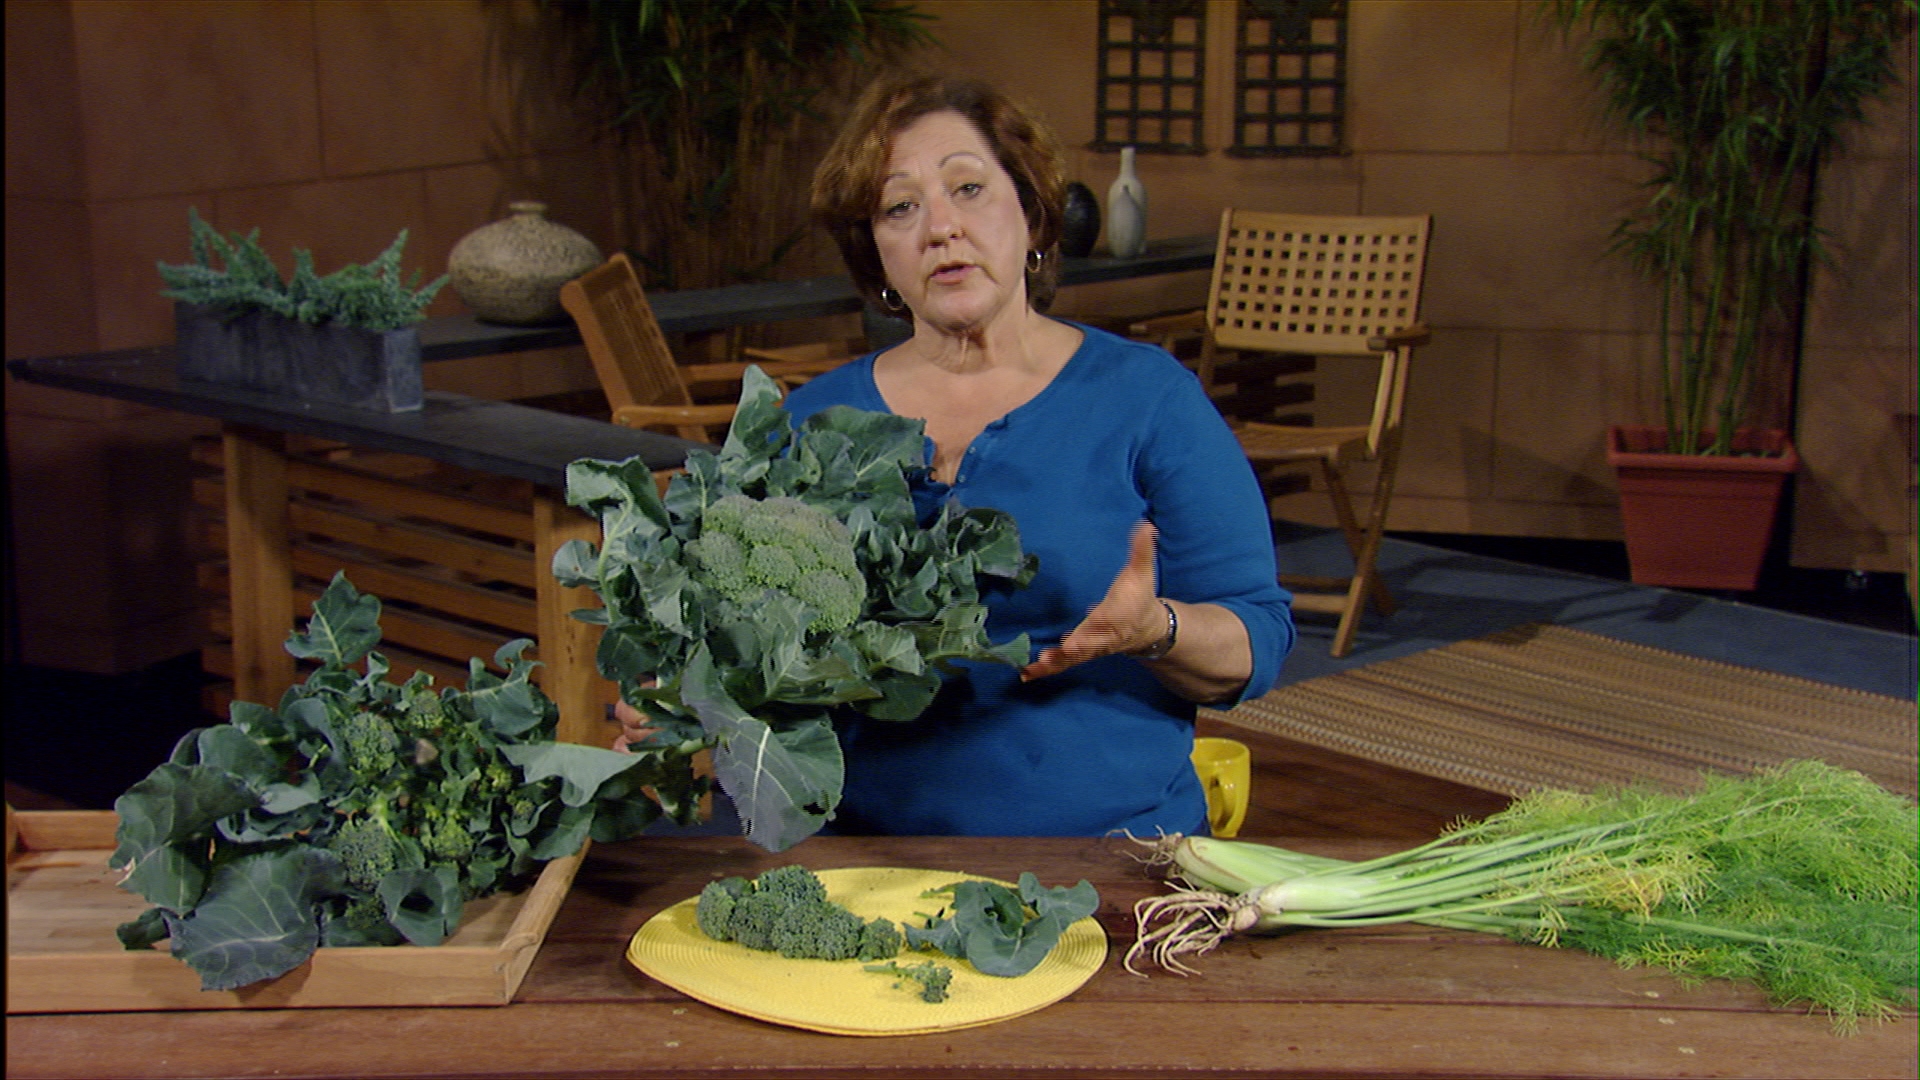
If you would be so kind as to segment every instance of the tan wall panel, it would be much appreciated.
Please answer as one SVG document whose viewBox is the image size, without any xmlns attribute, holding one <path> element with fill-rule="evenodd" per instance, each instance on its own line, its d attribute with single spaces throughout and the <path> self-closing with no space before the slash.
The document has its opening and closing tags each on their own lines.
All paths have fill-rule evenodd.
<svg viewBox="0 0 1920 1080">
<path fill-rule="evenodd" d="M 43 200 L 73 200 L 84 194 L 85 182 L 81 122 L 78 106 L 72 16 L 68 4 L 54 0 L 15 0 L 4 4 L 5 110 L 5 195 Z"/>
<path fill-rule="evenodd" d="M 1793 557 L 1797 565 L 1903 571 L 1914 529 L 1914 464 L 1895 414 L 1915 412 L 1914 360 L 1912 350 L 1857 348 L 1808 350 L 1805 371 L 1826 373 L 1819 392 L 1803 397 L 1796 445 L 1805 464 L 1795 483 Z"/>
<path fill-rule="evenodd" d="M 146 347 L 173 341 L 173 302 L 160 294 L 164 286 L 156 267 L 157 262 L 184 263 L 190 259 L 188 208 L 197 206 L 203 218 L 215 221 L 215 197 L 171 196 L 92 202 L 87 213 L 94 256 L 91 274 L 97 297 L 97 347 L 107 349 Z M 281 259 L 282 272 L 288 270 L 288 260 Z"/>
<path fill-rule="evenodd" d="M 1513 0 L 1354 0 L 1349 23 L 1350 141 L 1356 152 L 1505 152 L 1509 146 L 1515 54 L 1515 30 L 1522 6 Z"/>
<path fill-rule="evenodd" d="M 1644 335 L 1512 330 L 1501 333 L 1494 429 L 1498 434 L 1493 459 L 1493 497 L 1504 500 L 1610 506 L 1617 501 L 1617 488 L 1605 457 L 1605 429 L 1610 424 L 1642 422 L 1658 416 L 1648 379 L 1652 342 Z"/>
<path fill-rule="evenodd" d="M 1490 328 L 1624 330 L 1646 324 L 1652 311 L 1651 300 L 1623 264 L 1604 255 L 1632 162 L 1624 157 L 1589 155 L 1380 155 L 1369 156 L 1363 212 L 1371 214 L 1429 213 L 1435 217 L 1422 315 L 1430 325 Z"/>
<path fill-rule="evenodd" d="M 5 202 L 6 251 L 4 268 L 6 297 L 5 350 L 8 358 L 87 352 L 97 347 L 95 292 L 92 279 L 92 250 L 85 202 L 72 199 L 55 200 L 7 195 Z"/>
<path fill-rule="evenodd" d="M 478 0 L 438 0 L 434 3 L 393 4 L 376 0 L 328 0 L 313 7 L 318 69 L 320 128 L 325 175 L 338 176 L 435 167 L 472 162 L 487 156 L 494 118 L 506 105 L 486 81 L 486 25 Z"/>
<path fill-rule="evenodd" d="M 281 0 L 181 0 L 159 4 L 134 0 L 100 0 L 72 5 L 91 194 L 94 199 L 130 198 L 244 185 L 297 181 L 317 174 L 321 160 L 312 3 Z"/>
</svg>

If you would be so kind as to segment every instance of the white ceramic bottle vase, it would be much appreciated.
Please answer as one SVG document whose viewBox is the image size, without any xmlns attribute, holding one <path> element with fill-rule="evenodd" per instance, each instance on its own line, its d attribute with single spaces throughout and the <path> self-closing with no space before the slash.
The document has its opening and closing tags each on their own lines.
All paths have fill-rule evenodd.
<svg viewBox="0 0 1920 1080">
<path fill-rule="evenodd" d="M 1119 258 L 1133 258 L 1144 252 L 1146 236 L 1146 192 L 1135 170 L 1135 147 L 1128 146 L 1121 150 L 1120 172 L 1108 191 L 1107 234 L 1109 248 L 1113 256 Z"/>
</svg>

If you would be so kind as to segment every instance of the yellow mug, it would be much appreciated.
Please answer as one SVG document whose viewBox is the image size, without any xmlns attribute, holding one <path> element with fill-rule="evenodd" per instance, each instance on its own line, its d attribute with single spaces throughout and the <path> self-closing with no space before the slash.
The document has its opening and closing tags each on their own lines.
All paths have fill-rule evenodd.
<svg viewBox="0 0 1920 1080">
<path fill-rule="evenodd" d="M 1204 790 L 1213 834 L 1224 838 L 1236 835 L 1244 821 L 1250 801 L 1251 748 L 1237 740 L 1214 737 L 1196 737 L 1191 758 Z"/>
</svg>

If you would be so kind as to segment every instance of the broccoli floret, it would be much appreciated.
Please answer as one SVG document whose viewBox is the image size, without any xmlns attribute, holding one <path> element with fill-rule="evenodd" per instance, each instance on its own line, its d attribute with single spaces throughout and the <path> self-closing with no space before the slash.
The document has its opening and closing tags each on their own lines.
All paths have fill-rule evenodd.
<svg viewBox="0 0 1920 1080">
<path fill-rule="evenodd" d="M 861 918 L 841 906 L 824 900 L 800 902 L 788 905 L 774 924 L 772 938 L 775 951 L 790 959 L 814 959 L 837 960 L 851 959 L 857 955 L 864 924 Z"/>
<path fill-rule="evenodd" d="M 392 724 L 386 717 L 368 710 L 359 710 L 339 722 L 339 733 L 344 744 L 344 758 L 348 766 L 361 777 L 371 779 L 385 776 L 398 762 L 397 749 L 399 741 Z"/>
<path fill-rule="evenodd" d="M 717 941 L 733 940 L 729 925 L 737 900 L 752 889 L 751 883 L 743 877 L 730 877 L 711 882 L 703 888 L 696 906 L 696 920 L 703 933 Z"/>
<path fill-rule="evenodd" d="M 863 926 L 859 940 L 856 956 L 860 960 L 871 961 L 888 959 L 898 954 L 904 944 L 902 933 L 892 921 L 884 918 L 875 918 Z"/>
<path fill-rule="evenodd" d="M 397 867 L 399 854 L 396 838 L 383 806 L 377 806 L 366 814 L 354 817 L 338 826 L 325 846 L 341 859 L 348 883 L 362 889 L 373 889 L 383 877 Z"/>
<path fill-rule="evenodd" d="M 694 577 L 736 603 L 746 604 L 770 589 L 792 596 L 814 611 L 809 629 L 829 632 L 844 629 L 859 619 L 867 593 L 851 535 L 843 524 L 826 511 L 795 498 L 781 496 L 758 501 L 742 495 L 729 495 L 709 506 L 702 518 L 702 534 L 686 546 Z"/>
<path fill-rule="evenodd" d="M 792 900 L 783 896 L 756 890 L 736 899 L 728 920 L 727 931 L 731 939 L 747 947 L 767 951 L 773 951 L 773 930 L 780 917 L 792 904 Z"/>
<path fill-rule="evenodd" d="M 902 966 L 896 962 L 865 965 L 864 971 L 891 974 L 899 977 L 894 985 L 899 988 L 910 982 L 919 984 L 919 993 L 922 1000 L 931 1003 L 946 1001 L 952 976 L 951 968 L 929 961 Z"/>
<path fill-rule="evenodd" d="M 788 864 L 764 871 L 753 880 L 755 891 L 778 896 L 790 903 L 826 901 L 826 890 L 824 885 L 813 871 L 799 864 Z"/>
</svg>

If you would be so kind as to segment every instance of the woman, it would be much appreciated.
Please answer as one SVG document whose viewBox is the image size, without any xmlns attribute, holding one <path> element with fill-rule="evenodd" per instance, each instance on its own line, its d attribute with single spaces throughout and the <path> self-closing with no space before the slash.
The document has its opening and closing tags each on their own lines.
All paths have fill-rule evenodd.
<svg viewBox="0 0 1920 1080">
<path fill-rule="evenodd" d="M 1163 350 L 1043 315 L 1054 291 L 1065 184 L 1057 146 L 1042 124 L 978 81 L 924 77 L 869 90 L 814 174 L 812 212 L 834 237 L 861 293 L 913 325 L 910 339 L 815 378 L 786 399 L 795 422 L 836 403 L 924 420 L 932 479 L 919 501 L 947 498 L 1011 513 L 1040 570 L 1029 587 L 989 594 L 988 632 L 998 642 L 1026 631 L 1040 649 L 1025 669 L 975 663 L 948 677 L 933 706 L 916 722 L 841 720 L 846 790 L 827 832 L 923 835 L 1086 835 L 1208 832 L 1205 797 L 1190 762 L 1196 701 L 1226 705 L 1268 690 L 1294 638 L 1287 593 L 1278 586 L 1265 503 L 1246 457 L 1193 376 Z M 620 710 L 631 729 L 640 715 Z"/>
<path fill-rule="evenodd" d="M 869 299 L 913 323 L 912 338 L 812 380 L 787 399 L 796 422 L 835 403 L 925 420 L 934 495 L 1011 513 L 1041 568 L 1029 587 L 990 596 L 989 636 L 999 641 L 1027 631 L 1041 648 L 1025 670 L 979 663 L 950 678 L 932 709 L 913 723 L 845 721 L 846 791 L 831 831 L 965 835 L 1099 835 L 1111 831 L 1205 833 L 1206 801 L 1190 763 L 1195 702 L 1230 703 L 1268 690 L 1294 637 L 1286 593 L 1278 585 L 1263 498 L 1247 461 L 1195 378 L 1162 350 L 1044 315 L 1056 278 L 1065 181 L 1057 145 L 1041 124 L 991 88 L 971 80 L 923 77 L 870 89 L 814 174 L 812 212 L 835 238 L 856 284 Z"/>
</svg>

